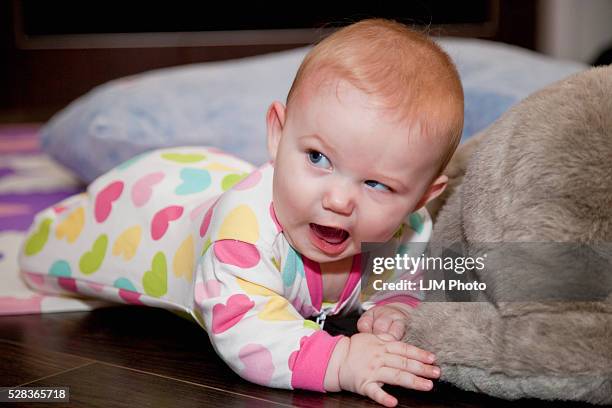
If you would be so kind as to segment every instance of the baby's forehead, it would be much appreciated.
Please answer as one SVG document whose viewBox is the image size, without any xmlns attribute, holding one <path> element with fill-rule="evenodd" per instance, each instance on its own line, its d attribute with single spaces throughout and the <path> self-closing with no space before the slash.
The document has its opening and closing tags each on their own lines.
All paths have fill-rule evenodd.
<svg viewBox="0 0 612 408">
<path fill-rule="evenodd" d="M 371 87 L 366 83 L 356 81 L 331 68 L 325 68 L 317 70 L 310 70 L 308 75 L 304 75 L 295 96 L 300 105 L 298 111 L 304 112 L 310 108 L 320 108 L 316 105 L 323 102 L 342 105 L 344 111 L 350 115 L 352 110 L 357 110 L 362 113 L 375 116 L 383 124 L 398 129 L 397 134 L 401 134 L 405 142 L 410 144 L 412 149 L 426 149 L 446 142 L 450 143 L 450 139 L 443 134 L 447 123 L 454 121 L 459 112 L 463 110 L 463 106 L 459 102 L 456 107 L 451 103 L 452 99 L 445 93 L 432 94 L 422 89 L 415 89 L 402 91 L 397 89 L 398 84 L 393 85 L 393 80 L 389 82 L 388 89 L 381 89 L 380 84 L 375 87 Z M 371 138 L 378 140 L 387 136 L 373 132 Z"/>
<path fill-rule="evenodd" d="M 340 105 L 347 110 L 364 110 L 380 116 L 383 120 L 388 121 L 393 119 L 395 109 L 391 105 L 384 96 L 369 89 L 365 86 L 340 75 L 331 73 L 318 73 L 303 78 L 303 81 L 293 98 L 302 109 L 310 107 L 315 104 L 323 103 L 328 104 Z"/>
<path fill-rule="evenodd" d="M 407 127 L 419 126 L 424 130 L 429 126 L 419 124 L 430 121 L 436 121 L 442 114 L 441 109 L 450 104 L 448 94 L 443 92 L 430 92 L 422 87 L 416 86 L 411 89 L 403 89 L 403 84 L 391 79 L 383 85 L 379 84 L 372 84 L 352 78 L 330 69 L 323 69 L 319 70 L 313 70 L 307 75 L 303 76 L 296 93 L 303 107 L 311 103 L 316 103 L 321 99 L 350 106 L 374 110 L 387 121 L 391 120 L 402 124 Z"/>
<path fill-rule="evenodd" d="M 307 103 L 317 97 L 330 95 L 331 94 L 336 94 L 339 87 L 345 88 L 351 84 L 347 84 L 347 80 L 336 73 L 330 72 L 330 69 L 322 69 L 311 70 L 300 78 L 300 83 L 297 85 L 293 95 L 293 99 L 299 99 L 303 103 Z"/>
<path fill-rule="evenodd" d="M 329 76 L 325 78 L 318 78 L 305 84 L 293 102 L 297 102 L 296 111 L 300 113 L 305 113 L 312 110 L 316 111 L 332 109 L 334 105 L 340 108 L 335 110 L 347 115 L 353 115 L 357 118 L 364 115 L 374 118 L 380 124 L 380 128 L 394 127 L 395 134 L 400 134 L 402 138 L 413 144 L 422 138 L 424 134 L 431 131 L 431 123 L 438 121 L 437 112 L 427 106 L 432 104 L 421 104 L 420 109 L 407 109 L 396 104 L 384 96 L 361 88 L 346 78 L 335 76 Z M 378 140 L 388 134 L 372 132 L 371 138 Z"/>
</svg>

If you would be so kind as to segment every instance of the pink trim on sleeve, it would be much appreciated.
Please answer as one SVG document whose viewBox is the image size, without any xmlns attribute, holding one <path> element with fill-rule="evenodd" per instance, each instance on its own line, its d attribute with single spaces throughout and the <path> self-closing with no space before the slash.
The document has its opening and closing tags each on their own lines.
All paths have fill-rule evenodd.
<svg viewBox="0 0 612 408">
<path fill-rule="evenodd" d="M 333 337 L 323 330 L 318 330 L 313 334 L 306 338 L 304 342 L 300 342 L 300 348 L 294 363 L 291 384 L 294 389 L 302 389 L 325 392 L 324 385 L 324 381 L 327 367 L 333 351 L 338 341 L 344 337 L 342 335 Z"/>
<path fill-rule="evenodd" d="M 421 303 L 420 300 L 411 296 L 403 295 L 398 295 L 383 299 L 375 303 L 376 306 L 379 306 L 390 303 L 401 303 L 416 308 Z"/>
</svg>

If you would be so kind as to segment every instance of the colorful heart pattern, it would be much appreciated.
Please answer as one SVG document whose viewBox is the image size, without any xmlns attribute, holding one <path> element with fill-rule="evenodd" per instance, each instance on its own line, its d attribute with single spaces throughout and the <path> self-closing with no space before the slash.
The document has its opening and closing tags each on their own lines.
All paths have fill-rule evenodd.
<svg viewBox="0 0 612 408">
<path fill-rule="evenodd" d="M 133 283 L 129 279 L 125 278 L 118 278 L 113 284 L 113 286 L 119 289 L 119 295 L 126 303 L 131 304 L 138 305 L 142 305 L 142 302 L 140 301 L 141 293 L 139 293 Z"/>
<path fill-rule="evenodd" d="M 226 240 L 216 241 L 213 245 L 213 250 L 216 258 L 222 263 L 236 266 L 245 269 L 254 267 L 260 262 L 260 254 L 258 249 L 254 245 L 240 241 L 228 239 Z"/>
<path fill-rule="evenodd" d="M 150 296 L 159 298 L 167 293 L 167 268 L 166 257 L 162 251 L 156 253 L 152 260 L 151 269 L 145 272 L 142 279 L 142 283 L 145 293 Z"/>
<path fill-rule="evenodd" d="M 209 171 L 202 169 L 186 168 L 180 171 L 180 176 L 182 183 L 175 189 L 175 193 L 180 196 L 183 195 L 187 195 L 199 193 L 207 189 L 211 184 L 211 177 Z"/>
<path fill-rule="evenodd" d="M 206 156 L 202 154 L 192 153 L 165 153 L 160 156 L 167 160 L 177 163 L 184 164 L 188 164 L 200 162 L 206 158 Z"/>
<path fill-rule="evenodd" d="M 150 199 L 152 195 L 153 191 L 153 187 L 158 184 L 163 180 L 165 176 L 163 172 L 157 172 L 148 174 L 139 179 L 133 186 L 131 192 L 131 198 L 133 203 L 135 207 L 141 207 L 145 205 Z"/>
<path fill-rule="evenodd" d="M 286 321 L 301 319 L 293 310 L 293 306 L 289 303 L 287 299 L 281 296 L 277 295 L 271 297 L 264 307 L 262 311 L 258 313 L 258 317 L 263 320 Z"/>
<path fill-rule="evenodd" d="M 268 297 L 273 296 L 277 296 L 277 293 L 265 287 L 238 277 L 236 277 L 236 281 L 243 291 L 249 295 L 266 296 Z"/>
<path fill-rule="evenodd" d="M 182 277 L 189 282 L 191 282 L 195 265 L 195 251 L 193 238 L 190 234 L 181 244 L 175 254 L 173 261 L 173 273 L 178 278 Z"/>
<path fill-rule="evenodd" d="M 141 293 L 136 292 L 124 289 L 119 289 L 119 294 L 120 298 L 124 300 L 127 304 L 139 305 L 143 305 L 144 304 L 140 301 L 141 295 L 142 297 Z"/>
<path fill-rule="evenodd" d="M 55 262 L 54 262 L 51 267 L 49 271 L 49 275 L 60 277 L 70 277 L 72 274 L 71 268 L 68 262 L 64 260 L 59 260 Z"/>
<path fill-rule="evenodd" d="M 214 334 L 219 334 L 228 330 L 239 322 L 246 314 L 250 310 L 255 306 L 255 303 L 249 299 L 245 294 L 236 294 L 229 297 L 226 304 L 219 303 L 213 306 L 212 319 L 212 330 Z"/>
<path fill-rule="evenodd" d="M 303 327 L 306 328 L 315 330 L 319 330 L 322 328 L 315 322 L 311 320 L 305 319 L 304 318 Z"/>
<path fill-rule="evenodd" d="M 248 176 L 248 173 L 244 173 L 240 174 L 232 174 L 226 175 L 223 179 L 221 184 L 223 192 L 224 191 L 226 191 L 230 189 L 240 182 Z"/>
<path fill-rule="evenodd" d="M 232 209 L 223 220 L 218 235 L 217 240 L 223 240 L 228 239 L 239 240 L 248 243 L 255 244 L 259 238 L 259 226 L 256 215 L 249 206 L 243 204 Z"/>
<path fill-rule="evenodd" d="M 172 205 L 158 211 L 153 217 L 151 224 L 151 236 L 153 240 L 158 240 L 162 238 L 166 232 L 169 226 L 169 222 L 175 221 L 181 217 L 183 213 L 183 206 Z"/>
<path fill-rule="evenodd" d="M 131 291 L 136 292 L 137 290 L 133 283 L 128 279 L 126 278 L 117 278 L 113 284 L 114 287 Z"/>
<path fill-rule="evenodd" d="M 56 228 L 56 238 L 59 240 L 66 238 L 68 243 L 74 243 L 80 234 L 83 229 L 85 221 L 85 212 L 83 207 L 79 207 L 68 216 L 64 221 L 60 222 Z"/>
<path fill-rule="evenodd" d="M 213 280 L 209 280 L 205 282 L 198 282 L 195 287 L 195 299 L 197 303 L 201 305 L 205 300 L 218 297 L 221 292 L 221 285 L 219 281 Z"/>
<path fill-rule="evenodd" d="M 270 258 L 271 263 L 272 263 L 276 270 L 280 272 L 281 269 L 280 260 L 273 256 L 273 257 Z"/>
<path fill-rule="evenodd" d="M 138 225 L 130 227 L 121 233 L 117 239 L 116 239 L 112 249 L 112 254 L 115 256 L 122 256 L 125 261 L 128 261 L 134 257 L 140 244 L 142 231 L 141 227 Z"/>
<path fill-rule="evenodd" d="M 108 239 L 107 235 L 103 234 L 97 238 L 92 247 L 91 250 L 82 255 L 79 262 L 79 268 L 82 273 L 86 275 L 92 274 L 98 270 L 102 264 L 104 260 L 108 243 Z"/>
<path fill-rule="evenodd" d="M 95 199 L 95 205 L 94 210 L 95 218 L 98 223 L 104 222 L 109 216 L 111 212 L 113 203 L 120 198 L 124 187 L 124 183 L 120 181 L 115 181 L 106 186 L 104 189 L 99 192 Z"/>
<path fill-rule="evenodd" d="M 46 217 L 39 225 L 35 232 L 28 237 L 25 244 L 24 250 L 25 256 L 32 256 L 39 253 L 44 247 L 47 242 L 49 235 L 50 227 L 52 223 L 52 219 Z"/>
<path fill-rule="evenodd" d="M 404 234 L 405 228 L 406 228 L 406 224 L 402 223 L 398 228 L 394 234 L 393 237 L 395 239 L 401 239 Z"/>
<path fill-rule="evenodd" d="M 247 190 L 255 186 L 259 183 L 262 178 L 261 171 L 255 169 L 251 174 L 244 178 L 232 187 L 236 190 Z"/>
<path fill-rule="evenodd" d="M 415 213 L 410 214 L 409 219 L 410 228 L 414 231 L 420 234 L 423 230 L 424 226 L 424 221 L 423 217 L 419 214 L 415 212 Z"/>
<path fill-rule="evenodd" d="M 207 211 L 203 219 L 202 220 L 199 233 L 200 237 L 204 237 L 209 228 L 210 224 L 212 218 L 214 205 L 207 210 Z"/>
<path fill-rule="evenodd" d="M 212 162 L 202 167 L 205 169 L 211 171 L 232 172 L 236 172 L 241 171 L 235 167 L 226 165 L 226 164 L 221 163 L 217 162 Z"/>
<path fill-rule="evenodd" d="M 255 383 L 265 386 L 269 385 L 274 373 L 274 366 L 272 354 L 270 350 L 261 344 L 248 344 L 241 348 L 238 354 L 238 356 L 244 367 L 241 371 L 241 376 L 246 379 Z"/>
<path fill-rule="evenodd" d="M 191 211 L 189 216 L 192 221 L 198 219 L 210 209 L 216 202 L 220 196 L 221 195 L 216 195 L 207 199 L 206 200 Z"/>
<path fill-rule="evenodd" d="M 75 279 L 72 278 L 60 277 L 56 280 L 60 287 L 67 291 L 72 292 L 78 292 L 77 284 Z"/>
<path fill-rule="evenodd" d="M 283 284 L 287 287 L 291 286 L 294 282 L 297 274 L 304 274 L 304 268 L 301 256 L 290 246 L 287 257 L 283 266 L 282 274 Z"/>
<path fill-rule="evenodd" d="M 212 241 L 211 241 L 210 237 L 208 237 L 204 244 L 202 251 L 200 255 L 203 256 L 210 247 L 212 245 Z"/>
</svg>

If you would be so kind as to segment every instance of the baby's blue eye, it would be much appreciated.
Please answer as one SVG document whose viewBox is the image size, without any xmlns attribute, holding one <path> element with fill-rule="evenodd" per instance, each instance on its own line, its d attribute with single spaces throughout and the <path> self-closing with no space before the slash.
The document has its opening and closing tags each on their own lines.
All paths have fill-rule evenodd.
<svg viewBox="0 0 612 408">
<path fill-rule="evenodd" d="M 311 163 L 318 167 L 327 168 L 331 167 L 331 164 L 328 158 L 323 154 L 317 151 L 312 151 L 308 152 L 308 158 Z"/>
<path fill-rule="evenodd" d="M 384 191 L 391 191 L 391 189 L 387 186 L 374 180 L 368 180 L 364 183 L 371 187 L 377 190 Z"/>
</svg>

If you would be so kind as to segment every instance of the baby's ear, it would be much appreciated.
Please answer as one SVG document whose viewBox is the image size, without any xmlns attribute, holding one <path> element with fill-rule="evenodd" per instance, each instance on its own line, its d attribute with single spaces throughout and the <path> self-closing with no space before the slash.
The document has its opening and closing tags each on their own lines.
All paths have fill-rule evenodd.
<svg viewBox="0 0 612 408">
<path fill-rule="evenodd" d="M 272 163 L 274 163 L 285 122 L 285 118 L 286 108 L 282 103 L 275 101 L 270 106 L 267 112 L 266 118 L 267 130 L 267 146 L 269 155 Z"/>
<path fill-rule="evenodd" d="M 426 205 L 428 202 L 434 199 L 440 195 L 446 188 L 448 184 L 448 178 L 446 175 L 442 174 L 433 182 L 425 192 L 422 197 L 417 204 L 414 211 L 415 211 Z"/>
</svg>

